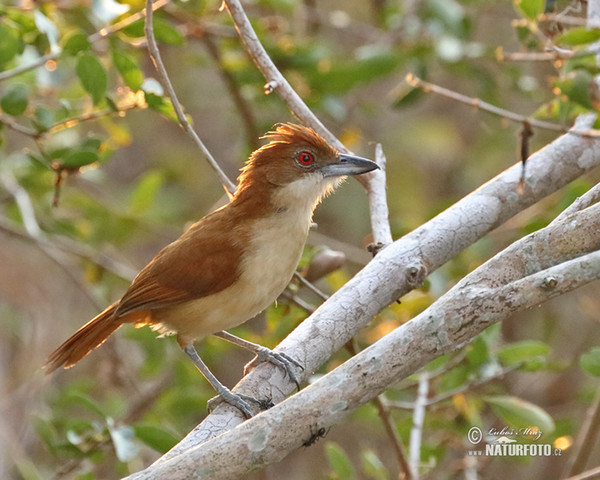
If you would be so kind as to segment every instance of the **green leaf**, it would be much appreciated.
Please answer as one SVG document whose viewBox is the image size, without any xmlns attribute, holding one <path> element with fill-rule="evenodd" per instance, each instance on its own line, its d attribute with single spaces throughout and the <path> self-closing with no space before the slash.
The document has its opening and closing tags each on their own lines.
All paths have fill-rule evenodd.
<svg viewBox="0 0 600 480">
<path fill-rule="evenodd" d="M 144 28 L 145 25 L 144 20 L 139 20 L 132 23 L 121 30 L 121 32 L 130 37 L 135 38 L 143 37 L 145 35 Z"/>
<path fill-rule="evenodd" d="M 18 51 L 19 47 L 19 42 L 18 37 L 14 34 L 12 30 L 6 26 L 0 23 L 0 68 L 1 68 L 15 57 Z"/>
<path fill-rule="evenodd" d="M 363 469 L 366 475 L 370 478 L 377 480 L 386 480 L 390 477 L 385 466 L 374 451 L 370 449 L 361 452 L 361 457 L 362 461 Z"/>
<path fill-rule="evenodd" d="M 26 110 L 28 103 L 29 88 L 23 84 L 13 84 L 7 88 L 0 101 L 0 105 L 3 111 L 8 114 L 14 116 L 21 115 Z"/>
<path fill-rule="evenodd" d="M 87 36 L 82 32 L 78 31 L 66 37 L 64 41 L 63 50 L 64 53 L 71 56 L 74 56 L 81 52 L 86 51 L 91 49 L 91 44 Z"/>
<path fill-rule="evenodd" d="M 510 344 L 503 347 L 498 353 L 498 357 L 504 365 L 510 366 L 533 360 L 537 360 L 541 357 L 547 356 L 550 349 L 548 345 L 542 342 L 532 340 L 530 341 L 523 341 Z"/>
<path fill-rule="evenodd" d="M 355 478 L 354 470 L 348 457 L 340 445 L 333 442 L 327 442 L 325 446 L 326 454 L 331 467 L 335 473 L 338 480 L 346 480 Z"/>
<path fill-rule="evenodd" d="M 174 27 L 165 20 L 158 16 L 154 16 L 153 21 L 153 25 L 154 35 L 157 41 L 158 42 L 178 46 L 183 45 L 185 42 L 184 38 L 175 27 Z M 135 38 L 143 37 L 145 35 L 144 26 L 144 21 L 140 20 L 133 23 L 122 30 L 124 34 L 130 37 Z"/>
<path fill-rule="evenodd" d="M 123 79 L 125 83 L 131 90 L 136 91 L 140 89 L 144 80 L 143 74 L 137 63 L 133 57 L 123 52 L 115 51 L 113 54 L 113 63 Z"/>
<path fill-rule="evenodd" d="M 596 29 L 588 29 L 584 27 L 578 27 L 570 29 L 561 35 L 556 39 L 556 43 L 564 45 L 572 46 L 591 43 L 596 41 L 600 39 L 600 30 Z"/>
<path fill-rule="evenodd" d="M 489 349 L 486 341 L 483 336 L 479 335 L 474 340 L 466 349 L 466 354 L 468 359 L 471 364 L 476 366 L 480 366 L 488 362 L 490 358 L 489 353 Z"/>
<path fill-rule="evenodd" d="M 164 179 L 162 173 L 155 171 L 151 171 L 144 176 L 137 184 L 130 197 L 129 204 L 129 208 L 132 213 L 137 214 L 143 213 L 153 206 L 156 195 L 163 183 Z"/>
<path fill-rule="evenodd" d="M 580 365 L 583 370 L 588 374 L 596 377 L 600 377 L 600 347 L 593 347 L 590 351 L 585 353 L 581 355 L 580 360 Z"/>
<path fill-rule="evenodd" d="M 565 78 L 555 82 L 555 86 L 559 88 L 562 94 L 568 97 L 571 102 L 574 102 L 588 109 L 593 109 L 590 96 L 590 86 L 593 81 L 593 77 L 587 70 L 579 70 L 572 72 Z"/>
<path fill-rule="evenodd" d="M 163 43 L 175 46 L 180 46 L 185 43 L 184 38 L 175 27 L 174 27 L 165 20 L 160 17 L 154 17 L 153 24 L 154 30 L 154 34 L 157 41 Z"/>
<path fill-rule="evenodd" d="M 84 53 L 79 59 L 76 66 L 76 72 L 84 88 L 92 97 L 94 104 L 98 104 L 104 97 L 108 86 L 108 77 L 105 68 L 97 57 L 90 53 Z"/>
<path fill-rule="evenodd" d="M 54 119 L 54 113 L 50 110 L 44 107 L 36 107 L 34 114 L 33 122 L 38 131 L 42 132 L 47 130 L 53 125 Z"/>
<path fill-rule="evenodd" d="M 546 434 L 554 431 L 555 427 L 552 417 L 541 408 L 534 404 L 519 398 L 511 396 L 488 396 L 483 399 L 491 405 L 493 411 L 504 421 L 510 426 L 517 428 L 534 427 L 538 427 L 541 432 Z"/>
<path fill-rule="evenodd" d="M 58 438 L 58 434 L 56 429 L 52 422 L 41 417 L 36 416 L 32 418 L 32 423 L 35 430 L 37 434 L 48 447 L 52 448 L 56 443 Z"/>
<path fill-rule="evenodd" d="M 545 4 L 545 0 L 514 0 L 516 9 L 526 17 L 530 19 L 536 19 L 540 15 L 544 13 Z"/>
<path fill-rule="evenodd" d="M 161 453 L 165 453 L 178 443 L 179 439 L 175 434 L 166 429 L 162 425 L 146 424 L 138 424 L 133 427 L 136 437 L 155 450 Z"/>
<path fill-rule="evenodd" d="M 145 91 L 144 93 L 146 102 L 149 108 L 158 112 L 164 115 L 173 121 L 178 122 L 177 116 L 173 106 L 170 99 Z"/>
<path fill-rule="evenodd" d="M 96 151 L 89 149 L 84 149 L 82 150 L 78 150 L 71 153 L 66 156 L 61 163 L 63 167 L 76 169 L 84 166 L 89 165 L 98 161 L 98 154 Z"/>
</svg>

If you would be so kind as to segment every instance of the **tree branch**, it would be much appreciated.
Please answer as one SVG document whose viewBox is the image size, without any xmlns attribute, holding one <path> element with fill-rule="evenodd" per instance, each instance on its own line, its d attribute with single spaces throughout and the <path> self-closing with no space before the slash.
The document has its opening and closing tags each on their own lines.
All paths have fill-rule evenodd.
<svg viewBox="0 0 600 480">
<path fill-rule="evenodd" d="M 142 472 L 127 477 L 131 479 L 160 478 L 167 475 L 174 480 L 209 475 L 212 480 L 236 478 L 280 460 L 300 446 L 309 433 L 309 426 L 328 427 L 341 421 L 360 406 L 378 395 L 392 384 L 415 372 L 440 355 L 458 350 L 491 325 L 508 318 L 512 313 L 534 306 L 600 278 L 600 206 L 594 206 L 573 215 L 572 221 L 550 226 L 515 243 L 528 258 L 530 265 L 522 264 L 519 270 L 502 278 L 520 278 L 494 286 L 480 285 L 474 280 L 487 277 L 496 272 L 499 264 L 504 262 L 507 270 L 515 268 L 510 262 L 514 247 L 509 247 L 466 277 L 429 308 L 284 402 L 205 443 L 178 454 L 171 455 Z M 553 257 L 558 263 L 547 268 L 540 264 L 534 273 L 530 273 L 531 267 L 539 258 L 537 253 L 545 249 L 545 243 L 551 235 L 562 235 L 575 244 L 585 237 L 593 237 L 593 241 L 567 251 L 559 251 Z M 346 311 L 369 308 L 361 297 L 355 297 L 353 303 L 345 307 Z M 370 265 L 393 249 L 393 245 L 381 252 Z M 548 278 L 556 279 L 549 289 Z M 555 247 L 559 249 L 563 244 L 556 242 Z"/>
<path fill-rule="evenodd" d="M 235 192 L 236 188 L 235 184 L 231 181 L 223 171 L 197 134 L 187 119 L 183 111 L 181 104 L 178 99 L 163 63 L 154 34 L 153 25 L 152 0 L 146 0 L 146 11 L 145 32 L 150 55 L 159 75 L 163 87 L 171 100 L 179 122 L 183 129 L 192 139 L 202 154 L 204 158 L 213 169 L 227 192 L 231 195 Z"/>
<path fill-rule="evenodd" d="M 464 104 L 510 120 L 521 124 L 526 123 L 532 127 L 565 133 L 569 128 L 555 123 L 544 121 L 522 115 L 496 106 L 477 98 L 467 96 L 454 91 L 423 80 L 409 73 L 405 79 L 407 83 L 415 88 L 419 88 L 426 93 L 434 93 Z M 584 130 L 569 130 L 572 134 L 584 137 L 596 138 L 600 137 L 600 130 L 589 128 Z"/>
<path fill-rule="evenodd" d="M 429 386 L 429 377 L 427 372 L 422 372 L 419 376 L 417 395 L 414 405 L 413 414 L 413 423 L 410 434 L 410 466 L 413 476 L 418 479 L 419 477 L 419 469 L 421 457 L 421 449 L 422 437 Z"/>
<path fill-rule="evenodd" d="M 600 141 L 582 138 L 570 133 L 560 137 L 529 158 L 525 187 L 521 195 L 516 193 L 521 173 L 520 164 L 515 165 L 499 175 L 428 222 L 384 249 L 360 272 L 321 306 L 280 344 L 276 349 L 302 361 L 305 368 L 299 375 L 302 381 L 349 340 L 383 308 L 421 283 L 426 276 L 471 244 L 512 216 L 600 164 Z M 216 409 L 175 447 L 145 472 L 152 472 L 175 457 L 184 462 L 189 452 L 201 450 L 198 446 L 238 425 L 244 421 L 236 409 L 223 405 Z M 295 387 L 278 368 L 268 364 L 261 364 L 238 383 L 236 391 L 260 398 L 269 398 L 275 403 L 281 402 Z M 296 417 L 296 425 L 304 425 L 303 434 L 320 416 L 318 410 L 312 411 L 308 405 L 306 411 Z M 577 128 L 588 128 L 593 119 L 588 116 L 578 119 Z M 407 371 L 414 372 L 418 367 L 407 362 Z M 304 390 L 286 401 L 286 404 L 302 394 Z"/>
</svg>

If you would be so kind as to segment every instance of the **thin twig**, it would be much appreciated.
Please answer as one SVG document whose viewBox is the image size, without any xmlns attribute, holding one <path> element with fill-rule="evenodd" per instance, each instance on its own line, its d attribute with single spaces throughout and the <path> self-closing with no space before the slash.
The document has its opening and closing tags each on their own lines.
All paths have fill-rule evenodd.
<svg viewBox="0 0 600 480">
<path fill-rule="evenodd" d="M 409 455 L 410 467 L 413 475 L 417 480 L 419 477 L 419 471 L 422 439 L 425 415 L 426 405 L 429 388 L 429 377 L 427 372 L 422 372 L 419 376 L 419 383 L 417 396 L 413 412 L 413 425 L 410 434 L 410 444 Z"/>
<path fill-rule="evenodd" d="M 131 102 L 122 106 L 118 106 L 117 110 L 108 109 L 89 112 L 84 114 L 66 119 L 56 123 L 51 126 L 46 130 L 41 132 L 38 136 L 42 136 L 48 134 L 53 134 L 61 131 L 65 129 L 72 128 L 80 124 L 80 123 L 95 120 L 107 116 L 125 114 L 127 111 L 138 108 L 142 108 L 141 105 L 136 102 Z"/>
<path fill-rule="evenodd" d="M 33 236 L 17 228 L 4 219 L 0 218 L 0 230 L 8 235 L 37 244 L 42 249 L 53 248 L 77 257 L 84 260 L 89 261 L 118 277 L 130 282 L 138 271 L 125 264 L 103 254 L 96 252 L 66 238 L 49 238 L 45 235 L 41 236 Z"/>
<path fill-rule="evenodd" d="M 234 194 L 236 187 L 223 171 L 197 134 L 187 119 L 183 111 L 181 104 L 178 99 L 163 63 L 154 34 L 153 27 L 152 0 L 146 0 L 146 12 L 145 31 L 149 53 L 159 75 L 162 84 L 173 105 L 175 111 L 179 122 L 183 129 L 192 139 L 201 152 L 204 158 L 214 170 L 226 190 L 230 194 Z"/>
<path fill-rule="evenodd" d="M 521 367 L 521 364 L 517 364 L 501 370 L 501 371 L 491 376 L 468 383 L 451 391 L 445 392 L 436 396 L 426 399 L 424 405 L 428 407 L 449 399 L 459 394 L 474 390 L 493 381 L 503 377 L 507 374 Z M 385 402 L 388 407 L 393 408 L 409 410 L 414 410 L 417 402 L 392 401 L 385 399 Z"/>
<path fill-rule="evenodd" d="M 219 73 L 230 94 L 232 100 L 240 114 L 246 131 L 247 142 L 252 151 L 258 147 L 258 138 L 260 135 L 256 122 L 255 116 L 247 102 L 241 93 L 239 84 L 229 70 L 224 66 L 221 54 L 211 34 L 204 33 L 201 37 L 207 50 L 217 65 Z"/>
<path fill-rule="evenodd" d="M 553 223 L 558 222 L 564 220 L 568 216 L 574 213 L 590 206 L 594 204 L 600 200 L 600 183 L 592 187 L 585 193 L 573 201 L 571 205 L 570 205 L 553 220 Z"/>
<path fill-rule="evenodd" d="M 415 480 L 409 464 L 406 453 L 401 440 L 398 435 L 397 431 L 391 417 L 390 410 L 386 402 L 385 398 L 382 394 L 375 397 L 372 401 L 375 405 L 378 411 L 378 414 L 397 457 L 398 463 L 404 474 L 399 477 L 405 480 Z M 345 347 L 349 352 L 353 356 L 360 352 L 358 351 L 354 338 L 345 345 Z"/>
<path fill-rule="evenodd" d="M 570 477 L 564 480 L 587 480 L 600 479 L 600 467 L 596 467 L 596 468 L 591 469 L 576 475 Z"/>
<path fill-rule="evenodd" d="M 590 20 L 584 17 L 576 17 L 565 15 L 550 13 L 546 13 L 538 16 L 537 19 L 538 22 L 553 22 L 565 25 L 574 26 L 585 26 L 590 29 L 600 29 L 600 21 Z"/>
<path fill-rule="evenodd" d="M 88 42 L 93 43 L 101 39 L 126 27 L 132 23 L 144 17 L 146 13 L 146 9 L 145 9 L 136 13 L 111 26 L 105 27 L 94 33 L 88 36 Z M 5 72 L 0 73 L 0 81 L 8 79 L 44 65 L 49 61 L 54 60 L 60 57 L 61 51 L 59 50 L 43 56 L 28 64 L 20 66 Z M 153 10 L 160 9 L 168 3 L 168 0 L 157 0 L 153 5 Z"/>
<path fill-rule="evenodd" d="M 39 132 L 35 130 L 20 124 L 10 117 L 6 115 L 0 114 L 0 124 L 2 124 L 18 133 L 25 135 L 29 137 L 35 138 L 39 136 Z"/>
<path fill-rule="evenodd" d="M 592 405 L 587 410 L 584 423 L 582 426 L 574 446 L 574 452 L 568 466 L 568 472 L 565 476 L 570 477 L 582 473 L 591 457 L 600 434 L 600 387 L 596 393 L 595 399 Z"/>
<path fill-rule="evenodd" d="M 62 270 L 75 284 L 85 295 L 92 305 L 100 310 L 100 304 L 91 292 L 73 272 L 71 268 L 66 264 L 61 256 L 51 249 L 46 247 L 41 241 L 44 237 L 43 232 L 36 218 L 33 203 L 25 189 L 10 175 L 6 173 L 0 178 L 5 189 L 12 195 L 26 230 L 29 235 L 36 240 L 35 244 L 40 250 L 44 254 Z"/>
<path fill-rule="evenodd" d="M 373 174 L 367 186 L 372 230 L 374 243 L 379 249 L 392 243 L 393 241 L 389 219 L 389 210 L 387 202 L 386 179 L 386 164 L 387 160 L 382 147 L 378 142 L 375 149 L 375 160 L 380 169 L 373 172 Z"/>
<path fill-rule="evenodd" d="M 408 84 L 427 93 L 434 93 L 453 100 L 504 118 L 522 124 L 526 122 L 532 127 L 534 127 L 564 133 L 568 131 L 571 134 L 580 136 L 586 138 L 596 138 L 600 137 L 600 130 L 595 129 L 579 130 L 575 130 L 561 125 L 532 118 L 492 105 L 478 98 L 469 97 L 448 89 L 423 80 L 409 73 L 405 78 Z"/>
<path fill-rule="evenodd" d="M 221 53 L 216 42 L 217 37 L 223 37 L 225 33 L 227 37 L 237 37 L 237 33 L 234 28 L 227 26 L 223 26 L 226 31 L 215 32 L 215 26 L 210 25 L 185 11 L 180 9 L 173 8 L 168 10 L 168 14 L 172 16 L 180 22 L 184 28 L 186 34 L 200 39 L 204 44 L 209 54 L 216 64 L 220 75 L 242 119 L 246 132 L 247 142 L 251 150 L 258 148 L 260 132 L 253 112 L 248 102 L 244 97 L 241 91 L 240 86 L 235 77 L 224 64 Z"/>
<path fill-rule="evenodd" d="M 330 296 L 323 292 L 311 282 L 306 279 L 303 275 L 296 271 L 295 273 L 294 271 L 294 277 L 298 279 L 301 283 L 322 299 L 327 300 Z"/>
<path fill-rule="evenodd" d="M 382 400 L 382 394 L 372 399 L 378 411 L 379 416 L 383 424 L 389 439 L 391 440 L 391 444 L 396 454 L 396 457 L 401 468 L 403 474 L 402 478 L 406 480 L 413 480 L 414 478 L 403 445 L 391 418 L 390 411 Z"/>
<path fill-rule="evenodd" d="M 557 49 L 541 52 L 505 52 L 500 49 L 497 49 L 496 54 L 497 61 L 530 62 L 541 61 L 546 62 L 551 61 L 564 60 L 576 58 L 583 58 L 589 56 L 597 55 L 600 51 L 600 47 L 595 47 L 587 49 L 575 51 L 563 49 Z"/>
<path fill-rule="evenodd" d="M 224 4 L 232 19 L 248 54 L 266 80 L 265 93 L 276 92 L 286 104 L 291 112 L 305 125 L 310 126 L 322 136 L 333 146 L 337 149 L 344 152 L 348 151 L 345 147 L 321 122 L 307 106 L 274 64 L 258 38 L 239 0 L 224 0 Z"/>
</svg>

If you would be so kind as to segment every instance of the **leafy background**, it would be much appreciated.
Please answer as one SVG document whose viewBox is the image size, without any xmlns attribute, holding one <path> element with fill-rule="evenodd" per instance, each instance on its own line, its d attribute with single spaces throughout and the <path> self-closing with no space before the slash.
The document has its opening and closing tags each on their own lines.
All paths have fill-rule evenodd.
<svg viewBox="0 0 600 480">
<path fill-rule="evenodd" d="M 129 280 L 165 244 L 177 237 L 186 225 L 225 202 L 222 187 L 175 121 L 171 104 L 164 96 L 146 52 L 142 19 L 122 28 L 118 22 L 142 10 L 141 1 L 19 1 L 0 4 L 0 346 L 1 364 L 0 470 L 2 478 L 118 478 L 151 463 L 203 418 L 212 392 L 171 338 L 156 340 L 152 331 L 125 327 L 73 369 L 47 378 L 39 369 L 47 355 L 80 325 L 124 292 Z M 372 158 L 375 141 L 382 143 L 388 158 L 388 190 L 393 234 L 399 238 L 516 161 L 518 124 L 412 89 L 404 79 L 407 72 L 505 108 L 568 125 L 577 114 L 598 109 L 599 104 L 593 77 L 598 71 L 595 56 L 543 62 L 501 62 L 504 52 L 541 52 L 549 40 L 561 47 L 581 51 L 600 38 L 599 30 L 538 21 L 544 10 L 583 18 L 586 10 L 580 2 L 525 0 L 515 3 L 484 0 L 355 1 L 305 2 L 256 0 L 244 4 L 267 51 L 303 99 L 351 150 Z M 600 372 L 597 286 L 592 285 L 489 329 L 460 353 L 440 358 L 429 366 L 431 406 L 426 410 L 420 472 L 442 478 L 461 476 L 469 467 L 467 433 L 470 427 L 539 426 L 543 442 L 566 449 L 560 458 L 478 459 L 477 468 L 488 478 L 555 476 L 564 466 L 585 414 L 597 391 Z M 293 120 L 280 99 L 263 91 L 264 81 L 244 52 L 230 20 L 215 1 L 176 1 L 155 13 L 155 30 L 169 74 L 198 133 L 232 179 L 261 136 L 276 122 Z M 374 405 L 367 405 L 310 446 L 251 478 L 397 478 L 399 467 Z M 599 178 L 595 172 L 527 210 L 432 274 L 425 285 L 382 312 L 355 340 L 353 349 L 363 348 L 425 308 L 463 276 L 509 243 L 544 225 Z M 303 257 L 303 269 L 314 263 L 325 246 L 345 251 L 346 264 L 317 282 L 322 291 L 335 292 L 369 257 L 355 248 L 369 242 L 368 212 L 363 191 L 351 180 L 319 208 L 314 219 L 320 225 Z M 287 295 L 256 319 L 235 330 L 244 337 L 272 347 L 308 314 Z M 249 355 L 211 337 L 199 345 L 201 355 L 224 383 L 234 386 Z M 417 377 L 405 380 L 386 392 L 395 428 L 406 446 L 409 438 Z M 555 137 L 553 132 L 536 131 L 530 145 L 533 152 Z M 293 284 L 292 292 L 314 308 L 320 300 Z M 342 350 L 315 375 L 333 369 L 351 354 Z M 16 75 L 14 69 L 34 62 L 41 66 Z"/>
</svg>

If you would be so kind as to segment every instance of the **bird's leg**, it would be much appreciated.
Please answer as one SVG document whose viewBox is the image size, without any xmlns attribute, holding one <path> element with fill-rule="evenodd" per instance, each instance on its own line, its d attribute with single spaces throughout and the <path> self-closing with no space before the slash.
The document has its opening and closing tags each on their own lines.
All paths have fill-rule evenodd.
<svg viewBox="0 0 600 480">
<path fill-rule="evenodd" d="M 248 402 L 253 402 L 262 407 L 263 403 L 247 395 L 236 394 L 232 392 L 217 379 L 202 360 L 196 350 L 192 343 L 183 348 L 184 352 L 192 361 L 205 378 L 218 393 L 218 396 L 208 401 L 208 407 L 209 411 L 213 409 L 218 403 L 219 398 L 228 403 L 238 408 L 244 414 L 246 418 L 251 418 L 253 413 Z"/>
<path fill-rule="evenodd" d="M 266 361 L 283 368 L 289 377 L 296 385 L 298 390 L 300 390 L 299 380 L 294 370 L 293 366 L 303 369 L 302 365 L 285 353 L 278 353 L 262 346 L 238 337 L 225 331 L 214 333 L 214 335 L 255 353 L 256 357 L 245 366 L 244 370 L 244 374 L 246 374 L 255 367 L 258 363 Z"/>
</svg>

